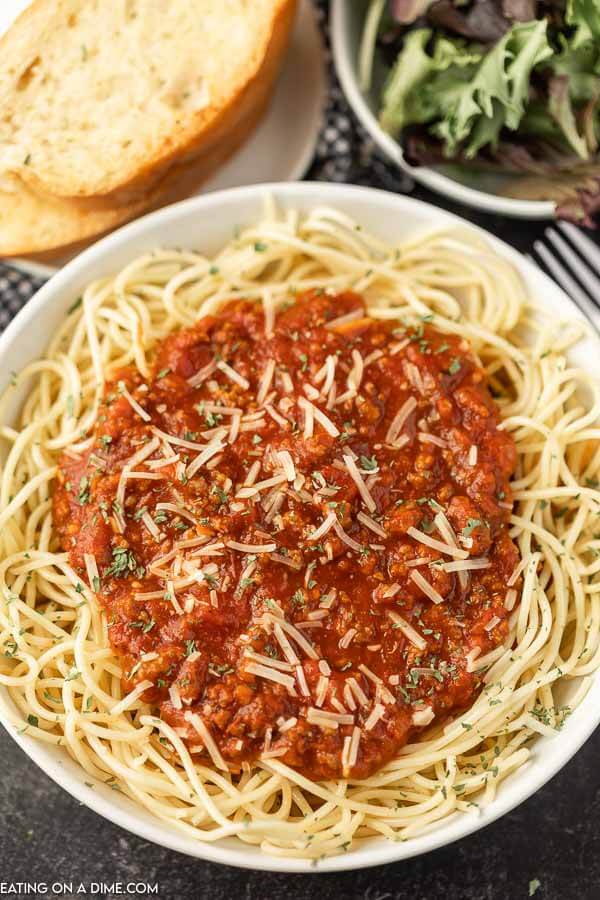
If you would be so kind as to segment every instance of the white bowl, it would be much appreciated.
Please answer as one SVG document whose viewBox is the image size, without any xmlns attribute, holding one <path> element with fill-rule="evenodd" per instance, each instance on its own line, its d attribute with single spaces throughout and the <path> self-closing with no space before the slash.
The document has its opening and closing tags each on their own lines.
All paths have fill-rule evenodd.
<svg viewBox="0 0 600 900">
<path fill-rule="evenodd" d="M 354 0 L 331 0 L 330 31 L 333 56 L 337 74 L 347 99 L 358 119 L 380 149 L 387 157 L 417 181 L 438 193 L 482 211 L 518 218 L 535 219 L 546 219 L 554 216 L 555 206 L 554 202 L 520 200 L 496 195 L 491 191 L 471 186 L 428 167 L 412 167 L 405 160 L 402 149 L 398 142 L 381 128 L 377 116 L 378 105 L 373 93 L 364 94 L 359 86 L 358 71 L 358 52 L 367 3 Z"/>
<path fill-rule="evenodd" d="M 54 276 L 21 311 L 0 338 L 0 369 L 3 388 L 13 372 L 42 355 L 49 339 L 82 289 L 93 279 L 117 271 L 136 256 L 161 246 L 195 248 L 212 254 L 230 239 L 235 227 L 253 222 L 261 215 L 264 198 L 270 194 L 281 210 L 296 209 L 302 213 L 327 203 L 356 219 L 363 227 L 391 242 L 430 228 L 452 224 L 472 227 L 457 217 L 417 200 L 367 188 L 319 183 L 298 183 L 245 187 L 194 198 L 139 219 L 90 247 Z M 14 739 L 40 768 L 74 797 L 108 819 L 142 838 L 195 857 L 247 868 L 293 872 L 336 871 L 377 865 L 414 856 L 447 844 L 483 827 L 521 803 L 559 771 L 600 723 L 600 676 L 596 676 L 590 691 L 555 738 L 537 737 L 533 759 L 500 785 L 497 798 L 478 817 L 460 812 L 428 833 L 402 844 L 376 837 L 343 855 L 326 859 L 315 866 L 308 861 L 267 856 L 252 847 L 231 839 L 215 844 L 197 842 L 176 832 L 122 795 L 99 783 L 93 789 L 84 784 L 90 777 L 60 748 L 48 746 L 24 734 L 17 734 L 6 718 L 8 692 L 0 688 L 0 719 Z M 512 248 L 488 235 L 491 247 L 517 267 L 530 290 L 551 317 L 581 319 L 579 311 L 554 282 Z M 591 337 L 578 344 L 572 359 L 600 378 L 600 347 Z"/>
</svg>

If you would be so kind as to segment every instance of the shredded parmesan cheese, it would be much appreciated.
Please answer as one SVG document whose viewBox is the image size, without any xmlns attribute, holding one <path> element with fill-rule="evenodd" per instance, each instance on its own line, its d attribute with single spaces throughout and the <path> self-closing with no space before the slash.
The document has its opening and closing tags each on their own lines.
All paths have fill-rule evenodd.
<svg viewBox="0 0 600 900">
<path fill-rule="evenodd" d="M 443 563 L 441 567 L 444 572 L 456 572 L 485 569 L 490 567 L 491 563 L 488 558 L 471 558 L 466 560 L 461 560 Z"/>
<path fill-rule="evenodd" d="M 418 437 L 419 441 L 423 443 L 429 443 L 444 449 L 448 447 L 447 442 L 441 438 L 427 432 L 419 432 Z"/>
<path fill-rule="evenodd" d="M 90 588 L 93 592 L 97 592 L 100 582 L 99 574 L 96 560 L 94 555 L 89 553 L 84 553 L 84 560 Z"/>
<path fill-rule="evenodd" d="M 296 478 L 296 469 L 291 454 L 286 450 L 281 451 L 277 451 L 275 455 L 282 466 L 287 479 L 290 482 L 294 482 Z"/>
<path fill-rule="evenodd" d="M 243 543 L 231 540 L 227 540 L 224 544 L 231 549 L 246 553 L 269 553 L 274 551 L 277 547 L 275 542 L 263 544 L 251 544 Z"/>
<path fill-rule="evenodd" d="M 427 646 L 427 642 L 404 618 L 394 611 L 388 611 L 388 616 L 394 624 L 415 647 L 420 650 L 425 650 Z"/>
<path fill-rule="evenodd" d="M 248 390 L 250 386 L 249 381 L 244 377 L 240 375 L 237 371 L 222 360 L 219 360 L 216 364 L 217 369 L 224 373 L 230 380 L 238 385 L 244 390 Z"/>
<path fill-rule="evenodd" d="M 195 375 L 188 379 L 188 384 L 193 387 L 198 387 L 216 371 L 216 360 L 212 359 L 208 364 L 198 371 Z"/>
<path fill-rule="evenodd" d="M 371 731 L 383 716 L 385 712 L 385 707 L 381 704 L 376 704 L 373 709 L 369 716 L 365 722 L 364 726 L 366 731 Z"/>
<path fill-rule="evenodd" d="M 186 475 L 189 480 L 205 463 L 222 450 L 223 450 L 225 445 L 219 440 L 208 445 L 189 465 L 186 471 Z"/>
<path fill-rule="evenodd" d="M 130 405 L 134 411 L 143 421 L 147 422 L 151 421 L 151 417 L 133 397 L 122 382 L 119 382 L 119 388 L 120 392 Z"/>
<path fill-rule="evenodd" d="M 396 414 L 389 427 L 386 436 L 386 443 L 394 444 L 408 419 L 411 414 L 417 406 L 417 400 L 413 397 L 409 397 Z"/>
<path fill-rule="evenodd" d="M 281 684 L 290 690 L 294 690 L 295 682 L 293 677 L 268 666 L 257 663 L 251 663 L 245 666 L 245 671 L 249 673 L 273 682 Z"/>
<path fill-rule="evenodd" d="M 298 404 L 303 410 L 305 414 L 305 437 L 310 437 L 312 433 L 312 428 L 310 434 L 306 433 L 308 429 L 307 426 L 310 418 L 318 422 L 331 437 L 338 437 L 340 433 L 339 430 L 331 420 L 317 407 L 304 397 L 299 397 Z"/>
<path fill-rule="evenodd" d="M 335 513 L 329 512 L 319 527 L 308 536 L 307 540 L 311 542 L 320 540 L 320 538 L 327 534 L 337 521 L 337 517 Z"/>
<path fill-rule="evenodd" d="M 338 725 L 350 725 L 354 723 L 354 717 L 349 714 L 345 714 L 335 713 L 313 707 L 309 707 L 307 711 L 307 721 L 312 724 L 319 724 L 326 723 L 325 727 L 338 727 Z"/>
<path fill-rule="evenodd" d="M 340 327 L 352 322 L 363 317 L 363 312 L 360 308 L 331 320 L 324 325 L 327 330 L 335 330 Z"/>
<path fill-rule="evenodd" d="M 444 599 L 422 575 L 417 571 L 415 570 L 411 572 L 410 577 L 411 579 L 433 603 L 438 604 L 443 603 Z"/>
<path fill-rule="evenodd" d="M 355 483 L 362 498 L 369 512 L 373 512 L 378 508 L 366 485 L 364 480 L 352 456 L 348 454 L 343 454 L 343 460 L 348 471 L 352 479 Z"/>
<path fill-rule="evenodd" d="M 361 511 L 359 511 L 357 515 L 357 519 L 368 528 L 381 537 L 385 538 L 389 537 L 384 528 L 368 515 Z"/>
<path fill-rule="evenodd" d="M 467 559 L 468 553 L 460 548 L 444 543 L 411 526 L 407 529 L 407 533 L 417 541 L 438 551 L 459 559 Z"/>
<path fill-rule="evenodd" d="M 224 771 L 228 771 L 228 768 L 219 750 L 217 745 L 204 722 L 199 715 L 188 711 L 185 714 L 185 718 L 199 734 L 202 739 L 204 746 L 216 767 Z"/>
<path fill-rule="evenodd" d="M 434 713 L 432 707 L 427 707 L 421 710 L 417 710 L 413 713 L 412 720 L 413 725 L 417 727 L 425 727 L 433 721 L 434 717 Z"/>
<path fill-rule="evenodd" d="M 269 359 L 260 380 L 257 393 L 257 403 L 260 407 L 264 403 L 270 388 L 273 378 L 275 370 L 275 359 Z"/>
<path fill-rule="evenodd" d="M 339 522 L 336 517 L 333 528 L 337 536 L 349 547 L 356 552 L 361 552 L 362 548 L 361 544 L 356 541 L 347 534 Z"/>
</svg>

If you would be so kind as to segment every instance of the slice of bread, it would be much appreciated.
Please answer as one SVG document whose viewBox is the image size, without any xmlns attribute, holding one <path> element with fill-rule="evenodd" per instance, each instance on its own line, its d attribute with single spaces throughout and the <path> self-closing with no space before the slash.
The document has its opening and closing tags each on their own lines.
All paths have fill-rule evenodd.
<svg viewBox="0 0 600 900">
<path fill-rule="evenodd" d="M 110 198 L 63 198 L 38 192 L 15 176 L 9 175 L 0 180 L 0 256 L 6 257 L 39 254 L 57 255 L 84 243 L 119 226 L 142 213 L 191 196 L 214 171 L 243 143 L 255 126 L 270 99 L 270 93 L 265 90 L 266 81 L 259 79 L 255 83 L 255 90 L 249 88 L 238 108 L 239 112 L 245 111 L 222 138 L 213 142 L 195 160 L 172 167 L 161 181 L 150 191 L 127 203 L 119 204 Z"/>
<path fill-rule="evenodd" d="M 73 200 L 39 194 L 14 176 L 5 176 L 0 183 L 0 256 L 26 255 L 77 243 L 114 228 L 143 211 L 146 205 L 142 199 L 137 206 L 132 205 L 118 206 L 88 198 Z"/>
<path fill-rule="evenodd" d="M 9 256 L 62 253 L 111 229 L 143 212 L 189 196 L 240 146 L 254 128 L 268 104 L 287 38 L 283 31 L 273 33 L 271 43 L 259 69 L 238 93 L 235 105 L 225 114 L 217 116 L 210 131 L 189 160 L 184 157 L 165 171 L 160 179 L 144 190 L 121 192 L 98 197 L 64 198 L 45 193 L 12 174 L 0 178 L 0 255 Z"/>
<path fill-rule="evenodd" d="M 35 0 L 0 40 L 0 176 L 11 173 L 37 192 L 64 197 L 109 197 L 120 205 L 131 202 L 163 178 L 172 165 L 191 160 L 227 128 L 227 120 L 235 116 L 240 95 L 265 67 L 267 57 L 272 63 L 266 68 L 277 70 L 286 46 L 297 0 Z"/>
</svg>

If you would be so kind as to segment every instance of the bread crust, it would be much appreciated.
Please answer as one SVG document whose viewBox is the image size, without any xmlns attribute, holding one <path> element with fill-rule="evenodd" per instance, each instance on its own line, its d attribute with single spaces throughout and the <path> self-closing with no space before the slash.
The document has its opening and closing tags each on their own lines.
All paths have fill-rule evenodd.
<svg viewBox="0 0 600 900">
<path fill-rule="evenodd" d="M 85 198 L 102 199 L 117 206 L 136 205 L 140 199 L 164 179 L 171 168 L 202 158 L 206 148 L 213 146 L 233 129 L 238 116 L 240 99 L 257 78 L 274 78 L 279 69 L 288 44 L 298 0 L 273 0 L 273 14 L 270 22 L 265 23 L 265 33 L 261 46 L 257 47 L 251 58 L 245 78 L 233 88 L 229 97 L 219 107 L 211 106 L 197 111 L 182 128 L 174 129 L 167 137 L 157 152 L 137 161 L 135 167 L 112 174 L 106 173 L 102 179 L 93 184 L 77 183 L 58 176 L 53 179 L 42 178 L 32 165 L 22 165 L 11 168 L 8 174 L 15 176 L 38 194 L 74 199 Z M 8 53 L 13 58 L 25 49 L 26 36 L 32 32 L 43 37 L 47 25 L 43 16 L 49 0 L 34 0 L 33 4 L 24 11 L 17 21 L 0 40 L 0 60 Z M 79 0 L 51 0 L 64 8 L 65 16 L 78 5 Z"/>
</svg>

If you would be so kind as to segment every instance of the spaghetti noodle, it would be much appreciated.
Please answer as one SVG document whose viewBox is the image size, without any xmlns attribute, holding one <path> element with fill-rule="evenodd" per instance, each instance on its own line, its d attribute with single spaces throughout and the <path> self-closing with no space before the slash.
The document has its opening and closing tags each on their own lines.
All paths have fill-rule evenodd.
<svg viewBox="0 0 600 900">
<path fill-rule="evenodd" d="M 28 365 L 16 382 L 31 384 L 16 426 L 4 420 L 0 433 L 6 448 L 0 487 L 0 650 L 0 680 L 10 700 L 0 697 L 5 718 L 38 739 L 65 747 L 90 778 L 113 784 L 173 828 L 207 842 L 233 834 L 273 855 L 315 858 L 346 850 L 353 842 L 377 835 L 406 841 L 455 813 L 491 802 L 500 783 L 534 753 L 533 736 L 556 732 L 583 696 L 600 661 L 600 592 L 595 577 L 600 568 L 600 539 L 593 537 L 598 508 L 600 388 L 586 373 L 567 364 L 567 350 L 580 337 L 580 328 L 544 322 L 532 307 L 516 272 L 470 231 L 457 230 L 418 237 L 400 247 L 389 247 L 334 210 L 316 209 L 304 219 L 292 213 L 281 220 L 272 209 L 262 222 L 241 232 L 212 260 L 191 252 L 161 250 L 132 262 L 123 272 L 91 284 L 54 339 L 44 359 Z M 67 553 L 59 551 L 51 513 L 60 456 L 88 453 L 106 385 L 123 367 L 136 367 L 141 379 L 149 379 L 156 350 L 174 331 L 218 310 L 234 296 L 261 303 L 266 334 L 274 332 L 278 311 L 297 293 L 321 289 L 336 294 L 351 290 L 364 295 L 371 318 L 415 324 L 432 320 L 437 331 L 467 339 L 485 371 L 502 415 L 502 428 L 514 437 L 518 461 L 512 487 L 514 506 L 506 510 L 521 559 L 506 584 L 507 633 L 501 644 L 489 653 L 471 651 L 466 664 L 483 679 L 483 689 L 468 710 L 445 722 L 437 722 L 369 777 L 313 780 L 268 752 L 232 773 L 202 719 L 193 713 L 187 719 L 212 760 L 200 759 L 143 695 L 153 683 L 145 680 L 124 694 L 122 665 L 109 644 L 107 617 L 95 598 L 100 576 L 93 554 L 86 557 L 87 583 L 72 569 Z M 477 556 L 465 561 L 448 520 L 438 511 L 434 541 L 455 551 L 442 561 L 449 578 L 485 577 L 487 561 Z M 360 520 L 376 547 L 383 526 L 373 517 L 367 473 L 359 470 L 350 454 L 345 463 L 365 504 Z M 207 444 L 181 438 L 178 446 L 157 430 L 150 454 L 163 445 L 165 465 L 180 466 L 186 453 L 198 459 Z M 333 426 L 324 404 L 305 398 L 304 432 Z M 275 369 L 267 366 L 259 391 L 269 422 L 283 416 L 268 400 Z M 335 385 L 336 363 L 331 359 L 314 380 L 317 394 Z M 247 544 L 233 541 L 227 552 L 252 554 L 272 551 L 271 543 Z M 250 498 L 266 479 L 256 468 L 248 473 L 240 490 Z M 394 625 L 408 642 L 424 640 L 409 622 L 395 613 Z M 365 362 L 356 358 L 349 365 L 347 390 L 357 391 Z M 564 679 L 579 679 L 568 708 L 560 703 L 558 686 Z M 343 749 L 347 767 L 357 756 L 360 736 L 353 729 Z M 400 441 L 410 403 L 390 424 L 390 441 Z M 144 484 L 159 484 L 164 472 L 161 461 L 145 467 Z M 245 378 L 222 361 L 219 376 L 244 389 Z M 280 454 L 281 482 L 296 478 L 293 460 Z M 377 728 L 386 706 L 377 702 L 368 713 L 367 728 Z M 245 424 L 232 405 L 226 427 L 237 434 Z M 273 678 L 291 685 L 295 666 L 288 661 Z M 321 527 L 351 540 L 333 514 Z M 427 583 L 417 555 L 411 570 L 416 587 Z M 256 652 L 250 664 L 256 673 L 275 670 Z M 214 374 L 215 365 L 193 375 L 198 385 Z M 421 446 L 445 452 L 426 431 Z M 466 449 L 469 466 L 478 466 L 477 446 Z M 280 733 L 294 732 L 292 717 L 279 723 Z M 416 725 L 427 729 L 430 710 L 423 709 Z M 317 723 L 328 716 L 317 707 L 310 713 Z M 415 392 L 428 388 L 415 377 Z M 336 601 L 330 591 L 323 609 Z M 324 691 L 330 671 L 322 668 Z M 211 452 L 196 465 L 210 464 Z"/>
</svg>

